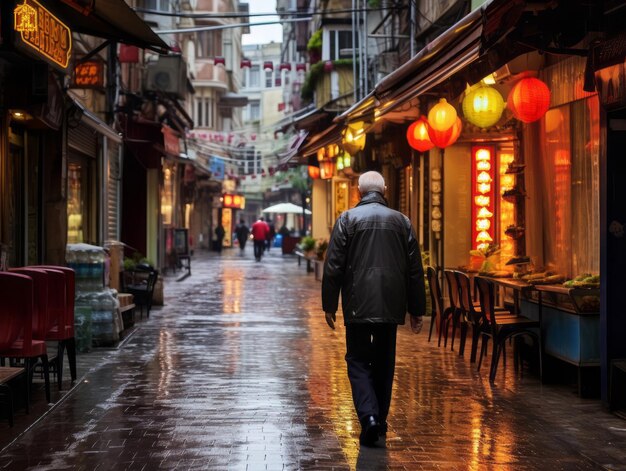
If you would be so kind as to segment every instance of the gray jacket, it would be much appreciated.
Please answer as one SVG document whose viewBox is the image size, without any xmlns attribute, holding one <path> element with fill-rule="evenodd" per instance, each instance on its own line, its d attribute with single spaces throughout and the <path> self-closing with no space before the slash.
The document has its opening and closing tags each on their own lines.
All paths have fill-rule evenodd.
<svg viewBox="0 0 626 471">
<path fill-rule="evenodd" d="M 341 291 L 344 324 L 359 323 L 381 323 L 404 324 L 406 312 L 414 316 L 422 316 L 425 311 L 425 294 L 424 275 L 419 248 L 409 219 L 400 212 L 388 208 L 384 197 L 376 191 L 365 194 L 356 207 L 342 213 L 335 223 L 326 256 L 322 284 L 322 300 L 324 312 L 337 312 L 339 294 Z"/>
</svg>

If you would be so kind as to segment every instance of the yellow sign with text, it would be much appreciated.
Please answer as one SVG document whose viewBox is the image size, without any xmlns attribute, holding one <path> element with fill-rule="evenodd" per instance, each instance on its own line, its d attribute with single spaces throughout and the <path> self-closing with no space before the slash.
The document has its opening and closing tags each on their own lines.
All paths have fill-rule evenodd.
<svg viewBox="0 0 626 471">
<path fill-rule="evenodd" d="M 25 46 L 26 50 L 34 51 L 52 64 L 66 71 L 69 65 L 72 52 L 72 31 L 54 15 L 35 0 L 24 0 L 24 3 L 16 5 L 14 12 L 14 30 L 20 35 L 16 37 L 16 45 Z"/>
</svg>

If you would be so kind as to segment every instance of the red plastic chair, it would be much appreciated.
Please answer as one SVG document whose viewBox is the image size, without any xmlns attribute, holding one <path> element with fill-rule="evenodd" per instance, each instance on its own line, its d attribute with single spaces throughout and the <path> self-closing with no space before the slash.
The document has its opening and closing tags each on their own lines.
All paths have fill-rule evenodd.
<svg viewBox="0 0 626 471">
<path fill-rule="evenodd" d="M 77 375 L 76 370 L 76 350 L 74 320 L 75 288 L 75 271 L 69 267 L 50 265 L 37 265 L 30 268 L 42 269 L 48 272 L 61 272 L 63 275 L 63 286 L 59 286 L 55 290 L 50 286 L 49 295 L 49 311 L 52 319 L 59 319 L 52 326 L 46 337 L 47 341 L 57 341 L 58 345 L 57 356 L 55 360 L 56 365 L 58 388 L 62 389 L 63 360 L 66 349 L 69 363 L 72 382 L 76 380 Z"/>
<path fill-rule="evenodd" d="M 2 335 L 2 342 L 0 342 L 0 357 L 15 359 L 24 359 L 26 365 L 27 379 L 27 399 L 26 403 L 27 413 L 29 410 L 30 392 L 33 368 L 39 358 L 41 359 L 44 373 L 46 400 L 50 402 L 50 389 L 48 357 L 45 341 L 33 339 L 33 319 L 37 315 L 34 308 L 34 283 L 31 277 L 17 273 L 4 272 L 0 274 L 0 306 L 1 318 L 3 323 L 0 331 L 10 331 L 12 336 L 17 328 L 18 334 L 11 344 L 8 343 L 10 336 Z"/>
<path fill-rule="evenodd" d="M 20 268 L 11 268 L 8 272 L 22 274 L 28 276 L 33 279 L 34 297 L 34 302 L 33 307 L 34 311 L 32 327 L 32 338 L 38 340 L 45 340 L 50 327 L 48 311 L 48 281 L 49 275 L 45 270 L 26 267 Z"/>
</svg>

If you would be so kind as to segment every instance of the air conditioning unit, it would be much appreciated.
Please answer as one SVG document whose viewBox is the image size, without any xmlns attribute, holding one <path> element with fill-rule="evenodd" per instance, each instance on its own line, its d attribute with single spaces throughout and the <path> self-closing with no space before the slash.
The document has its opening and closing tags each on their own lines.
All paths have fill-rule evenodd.
<svg viewBox="0 0 626 471">
<path fill-rule="evenodd" d="M 186 89 L 187 73 L 186 63 L 181 56 L 160 56 L 156 62 L 147 64 L 147 70 L 144 89 L 148 91 L 158 91 L 174 95 L 178 98 L 184 98 Z"/>
</svg>

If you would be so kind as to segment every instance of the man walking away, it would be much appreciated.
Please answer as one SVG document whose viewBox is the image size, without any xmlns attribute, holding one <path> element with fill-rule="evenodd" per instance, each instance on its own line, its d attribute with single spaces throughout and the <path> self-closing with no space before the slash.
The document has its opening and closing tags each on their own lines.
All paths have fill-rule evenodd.
<svg viewBox="0 0 626 471">
<path fill-rule="evenodd" d="M 410 314 L 411 328 L 414 333 L 420 333 L 423 324 L 422 317 L 425 311 L 425 296 L 424 275 L 419 247 L 409 219 L 401 213 L 388 208 L 384 195 L 386 188 L 383 176 L 376 172 L 365 172 L 359 179 L 358 185 L 361 200 L 356 207 L 342 213 L 334 224 L 325 261 L 322 283 L 322 304 L 328 326 L 334 330 L 340 292 L 346 335 L 346 361 L 355 409 L 362 427 L 360 443 L 365 446 L 373 446 L 387 431 L 387 420 L 391 399 L 394 374 L 397 325 L 404 325 L 406 312 Z"/>
<path fill-rule="evenodd" d="M 259 219 L 252 225 L 251 230 L 253 237 L 254 241 L 254 252 L 256 261 L 260 261 L 265 247 L 265 241 L 267 240 L 269 233 L 269 225 L 265 222 L 263 217 L 259 217 Z"/>
<path fill-rule="evenodd" d="M 245 223 L 244 219 L 240 219 L 240 221 L 235 230 L 236 237 L 240 248 L 240 254 L 243 255 L 250 231 Z"/>
</svg>

